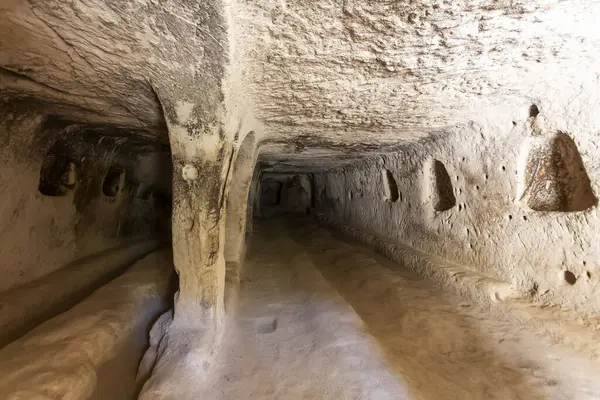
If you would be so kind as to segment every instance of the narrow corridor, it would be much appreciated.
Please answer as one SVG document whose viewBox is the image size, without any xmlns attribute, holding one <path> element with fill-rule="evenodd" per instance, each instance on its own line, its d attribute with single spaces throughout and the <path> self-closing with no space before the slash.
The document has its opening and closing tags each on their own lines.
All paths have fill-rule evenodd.
<svg viewBox="0 0 600 400">
<path fill-rule="evenodd" d="M 230 314 L 220 350 L 211 368 L 192 379 L 194 386 L 186 398 L 235 399 L 488 399 L 600 399 L 599 371 L 594 365 L 528 332 L 527 328 L 499 318 L 482 307 L 441 291 L 420 277 L 358 244 L 317 226 L 308 220 L 261 220 L 257 222 L 242 276 L 237 310 Z"/>
</svg>

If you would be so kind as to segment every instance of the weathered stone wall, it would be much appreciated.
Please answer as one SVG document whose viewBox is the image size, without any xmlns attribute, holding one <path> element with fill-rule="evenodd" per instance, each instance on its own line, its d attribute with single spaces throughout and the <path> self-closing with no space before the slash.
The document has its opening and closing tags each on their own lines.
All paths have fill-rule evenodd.
<svg viewBox="0 0 600 400">
<path fill-rule="evenodd" d="M 2 225 L 0 236 L 0 257 L 3 261 L 0 283 L 1 291 L 47 274 L 73 260 L 118 244 L 128 237 L 164 229 L 169 217 L 169 183 L 170 177 L 168 147 L 163 154 L 161 147 L 130 141 L 126 144 L 123 138 L 107 136 L 46 119 L 36 113 L 25 113 L 3 106 L 1 110 L 0 129 L 2 175 L 0 181 L 3 194 L 0 204 L 0 218 Z M 166 160 L 160 173 L 148 167 L 159 160 Z"/>
<path fill-rule="evenodd" d="M 600 299 L 594 296 L 600 278 L 599 213 L 596 203 L 600 188 L 600 161 L 597 156 L 599 122 L 589 116 L 599 113 L 598 106 L 587 102 L 579 102 L 569 112 L 544 114 L 544 107 L 532 106 L 523 118 L 511 120 L 508 113 L 498 110 L 498 118 L 449 129 L 441 134 L 401 147 L 395 152 L 367 159 L 355 164 L 315 175 L 316 207 L 327 217 L 390 242 L 406 244 L 494 278 L 514 283 L 524 295 L 533 295 L 538 302 L 575 308 L 584 313 L 600 312 Z M 584 118 L 574 118 L 578 110 Z"/>
<path fill-rule="evenodd" d="M 266 173 L 261 180 L 260 187 L 260 194 L 258 200 L 259 215 L 263 217 L 272 217 L 280 213 L 307 213 L 312 204 L 312 187 L 311 182 L 308 176 L 304 174 L 294 174 Z"/>
</svg>

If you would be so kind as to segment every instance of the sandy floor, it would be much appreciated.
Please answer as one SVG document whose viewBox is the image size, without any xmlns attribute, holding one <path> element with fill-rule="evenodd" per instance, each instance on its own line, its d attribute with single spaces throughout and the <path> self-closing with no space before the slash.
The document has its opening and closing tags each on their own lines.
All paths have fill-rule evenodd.
<svg viewBox="0 0 600 400">
<path fill-rule="evenodd" d="M 600 371 L 597 366 L 541 339 L 528 333 L 526 327 L 502 320 L 466 301 L 441 292 L 412 273 L 360 246 L 313 225 L 298 222 L 258 221 L 240 289 L 240 306 L 228 322 L 220 351 L 211 367 L 194 377 L 195 387 L 188 399 L 537 399 L 600 399 Z"/>
</svg>

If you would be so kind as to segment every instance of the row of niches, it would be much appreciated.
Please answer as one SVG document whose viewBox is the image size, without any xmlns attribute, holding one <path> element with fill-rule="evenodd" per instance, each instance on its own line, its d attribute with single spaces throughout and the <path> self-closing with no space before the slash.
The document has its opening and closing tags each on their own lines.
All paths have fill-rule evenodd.
<svg viewBox="0 0 600 400">
<path fill-rule="evenodd" d="M 49 162 L 44 163 L 40 172 L 40 179 L 38 189 L 41 194 L 45 196 L 58 197 L 65 196 L 74 191 L 79 181 L 79 168 L 77 161 L 67 158 L 54 155 L 49 157 Z M 107 197 L 115 198 L 120 193 L 124 186 L 125 178 L 125 170 L 119 166 L 111 166 L 106 173 L 102 182 L 102 193 Z"/>
<path fill-rule="evenodd" d="M 127 190 L 128 196 L 144 200 L 152 199 L 154 195 L 153 188 L 146 184 L 139 182 L 134 182 L 127 178 L 126 168 L 116 163 L 107 168 L 104 163 L 93 163 L 90 154 L 75 154 L 69 151 L 70 146 L 59 142 L 53 146 L 45 158 L 41 169 L 38 189 L 39 193 L 45 196 L 56 197 L 66 196 L 76 191 L 79 185 L 86 192 L 102 194 L 107 198 L 116 198 Z"/>
<path fill-rule="evenodd" d="M 432 160 L 428 173 L 428 180 L 429 184 L 428 191 L 428 196 L 431 202 L 433 209 L 440 212 L 449 210 L 456 206 L 456 199 L 451 179 L 443 163 L 437 160 Z M 398 190 L 398 185 L 391 171 L 384 168 L 381 172 L 385 200 L 392 203 L 399 201 L 403 201 L 402 193 Z"/>
<path fill-rule="evenodd" d="M 598 200 L 592 188 L 590 180 L 577 147 L 573 140 L 565 133 L 559 132 L 553 135 L 531 139 L 524 148 L 518 180 L 517 198 L 521 204 L 534 211 L 553 212 L 573 212 L 584 211 L 597 205 Z M 437 212 L 447 211 L 457 206 L 457 202 L 451 178 L 445 165 L 437 159 L 431 159 L 426 163 L 423 173 L 425 177 L 424 187 L 426 202 Z M 381 172 L 384 197 L 388 202 L 403 201 L 403 196 L 391 171 L 383 168 Z M 506 168 L 502 167 L 502 171 L 506 173 Z"/>
</svg>

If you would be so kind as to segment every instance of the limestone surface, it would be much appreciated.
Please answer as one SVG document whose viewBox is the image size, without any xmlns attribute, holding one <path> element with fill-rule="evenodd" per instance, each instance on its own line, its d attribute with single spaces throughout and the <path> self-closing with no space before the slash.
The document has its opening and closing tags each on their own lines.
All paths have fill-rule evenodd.
<svg viewBox="0 0 600 400">
<path fill-rule="evenodd" d="M 579 359 L 551 362 L 538 359 L 548 349 L 529 338 L 530 333 L 491 321 L 479 307 L 537 310 L 558 342 L 593 343 L 600 322 L 600 3 L 588 0 L 5 0 L 0 2 L 0 298 L 12 306 L 4 309 L 10 347 L 35 336 L 35 349 L 51 343 L 49 353 L 74 364 L 46 375 L 39 359 L 13 351 L 0 393 L 17 388 L 25 398 L 51 396 L 55 379 L 74 384 L 72 399 L 111 393 L 105 382 L 94 386 L 94 373 L 102 365 L 109 377 L 116 360 L 112 347 L 86 349 L 87 340 L 49 342 L 37 335 L 57 312 L 73 306 L 74 299 L 62 300 L 82 285 L 81 277 L 94 277 L 93 271 L 77 271 L 77 278 L 68 263 L 147 236 L 158 242 L 168 237 L 178 283 L 164 295 L 173 296 L 173 308 L 157 321 L 141 300 L 115 294 L 127 309 L 108 318 L 99 310 L 77 314 L 82 319 L 63 332 L 89 333 L 78 328 L 85 321 L 104 321 L 114 326 L 122 342 L 150 344 L 135 381 L 127 378 L 143 398 L 292 398 L 290 387 L 309 398 L 583 398 L 598 395 L 587 375 L 575 376 L 572 366 L 588 364 Z M 440 305 L 452 299 L 391 272 L 317 229 L 270 222 L 308 216 L 350 235 L 472 303 Z M 134 268 L 109 283 L 115 275 L 87 279 L 78 301 L 99 285 L 109 289 L 131 274 L 142 282 L 148 277 Z M 36 282 L 52 282 L 39 291 L 50 298 L 33 299 Z M 263 226 L 262 237 L 252 241 L 253 219 Z M 280 386 L 268 383 L 269 372 L 281 379 Z M 243 268 L 247 250 L 251 269 Z M 598 350 L 588 343 L 588 357 Z"/>
</svg>

